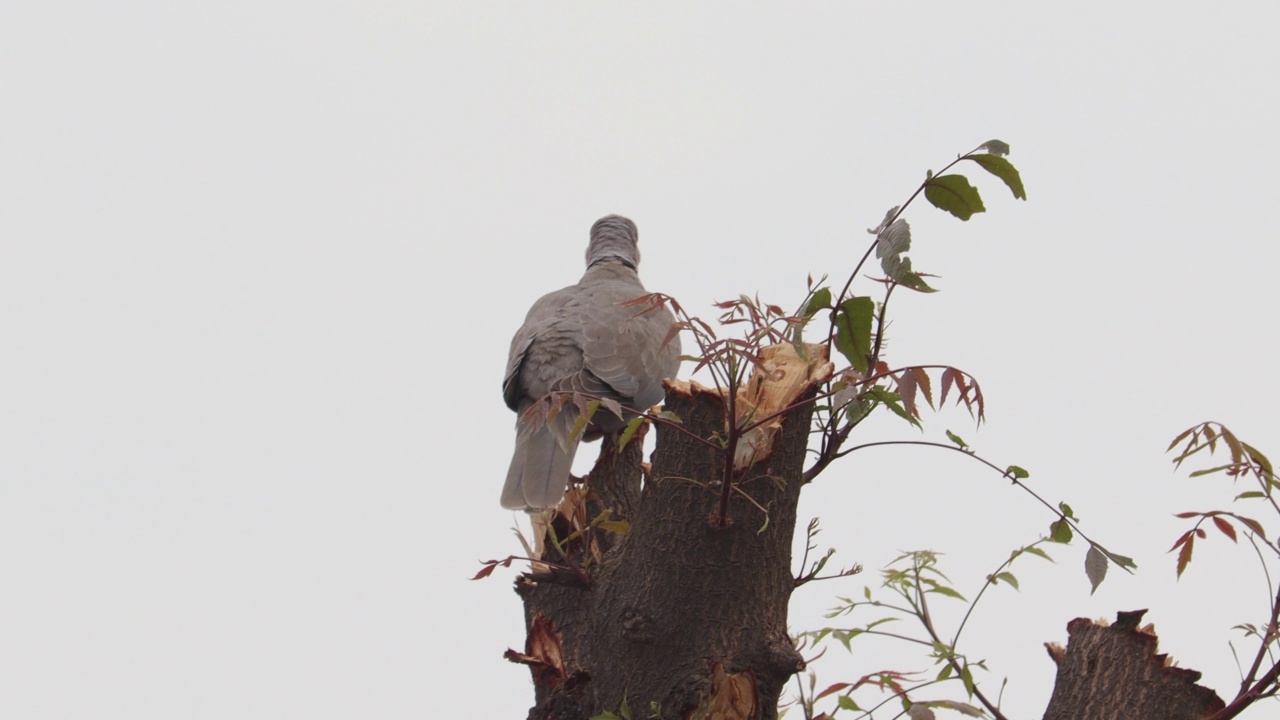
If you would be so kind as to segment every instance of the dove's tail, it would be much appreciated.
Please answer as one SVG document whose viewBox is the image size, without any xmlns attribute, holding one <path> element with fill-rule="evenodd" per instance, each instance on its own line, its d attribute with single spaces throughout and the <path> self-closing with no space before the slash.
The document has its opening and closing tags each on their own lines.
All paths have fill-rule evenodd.
<svg viewBox="0 0 1280 720">
<path fill-rule="evenodd" d="M 509 509 L 542 509 L 556 507 L 562 499 L 566 490 L 574 454 L 563 450 L 548 424 L 541 422 L 518 422 L 516 445 L 501 497 L 502 507 Z"/>
</svg>

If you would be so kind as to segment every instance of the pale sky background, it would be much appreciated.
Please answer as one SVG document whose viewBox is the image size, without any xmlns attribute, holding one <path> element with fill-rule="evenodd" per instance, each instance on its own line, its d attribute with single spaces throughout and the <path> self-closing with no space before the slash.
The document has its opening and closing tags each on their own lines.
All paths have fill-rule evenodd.
<svg viewBox="0 0 1280 720">
<path fill-rule="evenodd" d="M 897 293 L 889 358 L 894 364 L 950 362 L 981 379 L 990 420 L 979 432 L 961 411 L 927 417 L 924 435 L 887 416 L 861 437 L 941 439 L 950 427 L 996 463 L 1024 465 L 1041 494 L 1070 502 L 1094 537 L 1139 561 L 1137 576 L 1113 575 L 1091 598 L 1080 543 L 1016 567 L 1023 590 L 994 592 L 979 609 L 963 650 L 987 660 L 1011 718 L 1039 718 L 1055 673 L 1041 643 L 1065 640 L 1068 620 L 1150 606 L 1163 648 L 1229 698 L 1238 677 L 1227 643 L 1237 622 L 1262 622 L 1268 591 L 1251 553 L 1215 536 L 1180 583 L 1166 551 L 1183 527 L 1173 511 L 1223 507 L 1240 487 L 1173 474 L 1163 448 L 1180 429 L 1217 418 L 1280 460 L 1274 337 L 1279 257 L 1273 205 L 1280 149 L 1274 9 L 1262 3 L 703 4 L 259 3 L 13 3 L 0 10 L 0 716 L 7 718 L 300 718 L 523 717 L 533 698 L 528 673 L 500 656 L 524 641 L 513 571 L 470 583 L 478 561 L 518 551 L 498 495 L 514 437 L 499 387 L 509 339 L 536 296 L 577 280 L 590 223 L 614 211 L 639 223 L 645 282 L 709 317 L 711 303 L 746 291 L 790 308 L 801 300 L 805 275 L 848 272 L 876 223 L 932 169 L 991 137 L 1009 141 L 1029 192 L 1025 204 L 971 166 L 990 211 L 964 224 L 922 203 L 911 210 L 916 268 L 941 275 L 936 296 Z M 819 513 L 839 559 L 868 566 L 864 576 L 805 587 L 792 607 L 795 630 L 817 628 L 836 595 L 856 595 L 900 549 L 940 549 L 957 588 L 971 596 L 1010 550 L 1043 534 L 1052 516 L 997 476 L 953 453 L 878 449 L 849 457 L 805 491 L 801 521 Z M 922 669 L 928 664 L 869 649 L 851 658 L 836 648 L 816 665 L 822 685 L 883 668 Z"/>
</svg>

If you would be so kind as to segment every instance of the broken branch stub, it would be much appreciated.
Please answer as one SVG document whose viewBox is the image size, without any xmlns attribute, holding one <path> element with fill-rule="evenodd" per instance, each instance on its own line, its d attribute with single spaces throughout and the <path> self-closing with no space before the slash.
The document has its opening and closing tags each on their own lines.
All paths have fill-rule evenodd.
<svg viewBox="0 0 1280 720">
<path fill-rule="evenodd" d="M 1057 644 L 1045 644 L 1058 667 L 1055 687 L 1043 720 L 1201 720 L 1226 706 L 1213 690 L 1196 684 L 1202 675 L 1197 671 L 1175 667 L 1166 654 L 1156 654 L 1158 641 L 1152 626 L 1138 627 L 1145 610 L 1118 613 L 1116 623 L 1108 624 L 1079 617 L 1068 624 L 1069 641 L 1065 650 Z"/>
</svg>

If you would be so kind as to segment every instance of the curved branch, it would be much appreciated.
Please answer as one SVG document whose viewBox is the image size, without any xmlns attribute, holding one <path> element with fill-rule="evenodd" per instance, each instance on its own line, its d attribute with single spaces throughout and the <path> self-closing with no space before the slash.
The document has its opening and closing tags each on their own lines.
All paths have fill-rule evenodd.
<svg viewBox="0 0 1280 720">
<path fill-rule="evenodd" d="M 858 450 L 874 447 L 900 445 L 913 445 L 957 452 L 998 472 L 1005 478 L 1038 501 L 1070 526 L 1074 532 L 1090 544 L 1103 547 L 1083 532 L 1073 518 L 1069 517 L 1011 474 L 1008 470 L 1004 470 L 973 452 L 956 446 L 930 441 L 908 440 L 898 440 L 894 441 L 878 441 L 855 446 L 836 454 L 837 459 Z M 1120 564 L 1123 569 L 1132 574 L 1133 570 Z"/>
</svg>

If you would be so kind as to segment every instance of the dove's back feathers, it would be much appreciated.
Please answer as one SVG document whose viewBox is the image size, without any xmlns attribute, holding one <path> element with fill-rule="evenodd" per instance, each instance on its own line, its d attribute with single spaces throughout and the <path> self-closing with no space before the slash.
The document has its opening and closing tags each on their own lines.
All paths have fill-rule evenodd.
<svg viewBox="0 0 1280 720">
<path fill-rule="evenodd" d="M 678 336 L 663 344 L 675 319 L 665 307 L 652 308 L 645 304 L 627 304 L 648 294 L 636 275 L 640 257 L 635 223 L 626 218 L 611 214 L 594 223 L 586 256 L 587 270 L 578 284 L 547 294 L 534 303 L 512 341 L 503 386 L 504 400 L 517 414 L 517 442 L 502 495 L 502 506 L 513 509 L 546 508 L 558 505 L 567 484 L 573 453 L 569 437 L 577 417 L 576 405 L 566 402 L 550 423 L 526 411 L 550 392 L 579 392 L 615 400 L 621 405 L 644 411 L 663 398 L 662 379 L 673 377 L 678 369 L 680 348 Z M 626 422 L 602 407 L 592 418 L 587 437 L 620 430 Z"/>
</svg>

